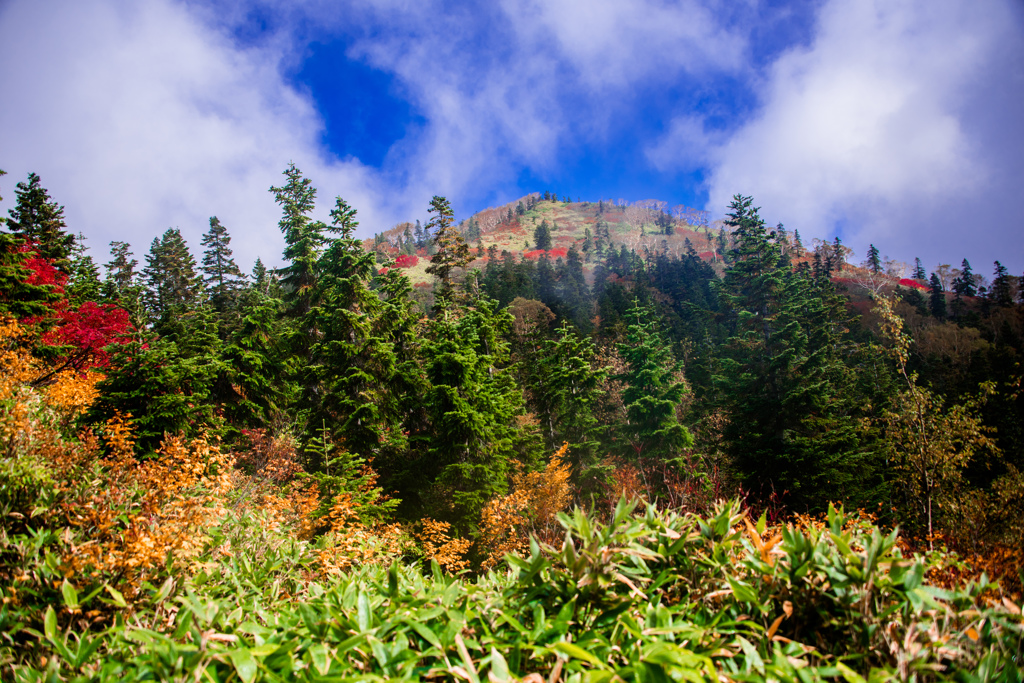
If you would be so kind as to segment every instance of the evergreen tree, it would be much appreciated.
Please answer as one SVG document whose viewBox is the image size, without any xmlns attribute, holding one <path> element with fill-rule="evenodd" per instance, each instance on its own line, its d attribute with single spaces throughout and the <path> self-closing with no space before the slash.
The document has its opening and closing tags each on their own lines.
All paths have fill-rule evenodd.
<svg viewBox="0 0 1024 683">
<path fill-rule="evenodd" d="M 422 475 L 433 483 L 431 494 L 425 500 L 426 510 L 434 516 L 450 522 L 465 533 L 475 525 L 486 502 L 497 495 L 506 493 L 512 461 L 521 455 L 517 447 L 523 440 L 516 418 L 523 410 L 521 394 L 508 367 L 508 345 L 505 340 L 513 318 L 507 310 L 498 311 L 493 301 L 481 299 L 472 308 L 456 311 L 443 299 L 422 350 L 423 365 L 429 385 L 422 399 L 430 432 L 424 443 L 426 450 L 422 463 Z"/>
<path fill-rule="evenodd" d="M 536 249 L 550 250 L 552 245 L 551 231 L 546 220 L 543 220 L 539 226 L 534 230 L 534 241 Z"/>
<path fill-rule="evenodd" d="M 288 180 L 283 186 L 270 188 L 282 210 L 279 226 L 285 238 L 284 257 L 287 263 L 282 269 L 282 280 L 286 293 L 287 314 L 300 319 L 305 317 L 313 306 L 317 275 L 317 264 L 326 241 L 324 224 L 311 218 L 310 214 L 315 206 L 316 191 L 310 179 L 303 177 L 300 170 L 291 162 L 283 174 Z"/>
<path fill-rule="evenodd" d="M 78 304 L 88 301 L 99 302 L 102 298 L 102 284 L 99 278 L 99 270 L 91 256 L 86 253 L 85 240 L 84 236 L 80 234 L 77 238 L 73 251 L 74 256 L 71 262 L 67 291 L 69 298 L 73 303 Z"/>
<path fill-rule="evenodd" d="M 989 298 L 994 305 L 1001 307 L 1009 307 L 1013 305 L 1013 300 L 1012 283 L 1007 268 L 998 261 L 994 261 L 994 278 L 989 293 Z"/>
<path fill-rule="evenodd" d="M 212 304 L 219 313 L 223 313 L 229 308 L 236 293 L 244 285 L 245 277 L 234 261 L 230 247 L 230 236 L 217 217 L 210 217 L 209 229 L 202 239 L 202 246 L 206 248 L 203 254 L 201 270 L 204 275 L 203 281 Z"/>
<path fill-rule="evenodd" d="M 958 297 L 974 297 L 977 293 L 976 284 L 971 267 L 967 259 L 963 259 L 960 273 L 954 280 L 952 284 L 952 290 Z"/>
<path fill-rule="evenodd" d="M 865 265 L 871 272 L 876 274 L 880 273 L 882 269 L 879 250 L 872 244 L 870 244 Z"/>
<path fill-rule="evenodd" d="M 930 277 L 930 285 L 929 310 L 933 316 L 939 319 L 944 319 L 947 314 L 947 310 L 946 299 L 941 282 L 937 274 L 933 272 Z"/>
<path fill-rule="evenodd" d="M 687 389 L 682 379 L 682 364 L 674 358 L 670 347 L 659 331 L 661 326 L 653 311 L 634 300 L 633 305 L 627 313 L 628 326 L 625 342 L 618 345 L 619 351 L 627 364 L 627 370 L 614 378 L 627 384 L 622 396 L 628 419 L 623 428 L 630 447 L 629 455 L 636 457 L 650 457 L 668 460 L 678 457 L 682 450 L 692 446 L 692 437 L 686 428 L 679 422 L 676 411 Z"/>
<path fill-rule="evenodd" d="M 873 473 L 860 440 L 854 406 L 864 403 L 850 388 L 856 384 L 842 358 L 850 347 L 844 304 L 824 271 L 813 277 L 792 270 L 768 235 L 750 197 L 735 196 L 727 223 L 734 228 L 736 242 L 725 277 L 718 283 L 718 295 L 730 315 L 731 336 L 721 348 L 713 383 L 719 393 L 718 404 L 730 418 L 724 432 L 725 446 L 743 476 L 747 488 L 762 495 L 785 494 L 793 509 L 822 509 L 829 494 L 852 500 L 870 498 Z"/>
<path fill-rule="evenodd" d="M 927 275 L 924 269 L 920 258 L 915 258 L 915 266 L 913 271 L 912 278 L 918 280 L 927 280 Z"/>
<path fill-rule="evenodd" d="M 224 410 L 230 424 L 238 428 L 254 428 L 268 426 L 295 400 L 293 394 L 294 385 L 289 381 L 294 371 L 294 361 L 285 342 L 284 322 L 282 318 L 283 301 L 271 295 L 271 284 L 267 270 L 258 258 L 253 273 L 253 283 L 241 291 L 238 297 L 238 324 L 231 332 L 225 346 L 223 356 L 232 392 L 224 401 Z"/>
<path fill-rule="evenodd" d="M 28 183 L 18 183 L 15 190 L 16 206 L 9 211 L 8 228 L 21 238 L 34 244 L 39 255 L 52 261 L 54 266 L 66 274 L 70 273 L 70 259 L 75 242 L 74 237 L 66 232 L 64 208 L 51 199 L 47 190 L 40 185 L 40 178 L 36 173 L 29 173 Z"/>
<path fill-rule="evenodd" d="M 373 320 L 380 315 L 380 299 L 369 287 L 376 267 L 374 254 L 365 251 L 354 233 L 356 227 L 355 210 L 339 197 L 332 212 L 332 231 L 337 233 L 318 263 L 319 278 L 315 304 L 304 327 L 319 330 L 320 335 L 312 345 L 309 362 L 301 369 L 305 377 L 303 403 L 309 415 L 309 430 L 316 430 L 326 425 L 335 441 L 344 442 L 346 450 L 361 456 L 371 455 L 389 426 L 381 417 L 380 406 L 384 403 L 388 381 L 395 371 L 395 361 L 388 340 L 372 335 Z"/>
<path fill-rule="evenodd" d="M 213 397 L 216 381 L 227 371 L 221 356 L 221 350 L 212 309 L 207 305 L 201 304 L 169 318 L 165 323 L 163 336 L 139 339 L 117 346 L 105 378 L 97 385 L 101 393 L 89 412 L 90 422 L 103 422 L 117 413 L 131 415 L 138 446 L 144 452 L 154 452 L 166 434 L 183 434 L 190 437 L 203 433 L 218 435 L 222 423 L 216 412 Z"/>
<path fill-rule="evenodd" d="M 441 283 L 436 299 L 452 301 L 456 295 L 455 287 L 451 280 L 457 269 L 464 269 L 471 259 L 469 248 L 465 241 L 453 226 L 453 214 L 449 203 L 444 197 L 434 196 L 430 205 L 430 211 L 433 215 L 426 227 L 427 232 L 434 231 L 433 243 L 436 250 L 431 258 L 431 265 L 426 268 L 427 273 L 435 276 Z"/>
<path fill-rule="evenodd" d="M 172 315 L 179 314 L 188 309 L 195 303 L 201 290 L 200 282 L 195 270 L 196 263 L 178 229 L 167 229 L 161 238 L 155 238 L 146 257 L 147 266 L 142 270 L 146 283 L 145 304 L 151 316 L 158 324 L 168 321 Z"/>
<path fill-rule="evenodd" d="M 0 232 L 0 316 L 10 315 L 16 318 L 23 318 L 43 315 L 48 311 L 48 303 L 58 300 L 61 295 L 52 287 L 48 285 L 28 282 L 33 272 L 27 266 L 29 252 L 23 251 L 22 242 L 16 235 Z"/>
</svg>

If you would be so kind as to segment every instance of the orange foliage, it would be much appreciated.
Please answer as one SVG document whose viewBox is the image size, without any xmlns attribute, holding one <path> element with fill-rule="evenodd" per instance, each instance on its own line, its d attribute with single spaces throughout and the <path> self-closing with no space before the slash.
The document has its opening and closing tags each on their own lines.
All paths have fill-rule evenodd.
<svg viewBox="0 0 1024 683">
<path fill-rule="evenodd" d="M 91 487 L 65 500 L 61 506 L 66 525 L 81 530 L 88 541 L 80 545 L 70 545 L 62 558 L 69 578 L 83 573 L 94 576 L 102 573 L 121 577 L 126 595 L 132 595 L 149 575 L 163 567 L 169 554 L 186 567 L 196 566 L 207 539 L 204 529 L 217 523 L 226 512 L 222 502 L 231 485 L 232 459 L 204 436 L 187 442 L 180 436 L 167 436 L 159 450 L 157 459 L 139 463 L 134 458 L 130 433 L 122 420 L 115 419 L 108 426 L 108 442 L 114 444 L 110 458 L 105 462 L 107 479 L 104 486 Z"/>
<path fill-rule="evenodd" d="M 542 542 L 554 542 L 559 532 L 555 515 L 567 507 L 571 499 L 570 477 L 571 467 L 566 458 L 569 446 L 567 442 L 554 454 L 543 472 L 516 474 L 513 478 L 513 490 L 510 494 L 491 500 L 482 511 L 481 542 L 488 555 L 482 565 L 484 569 L 495 567 L 506 554 L 522 552 L 528 547 L 530 534 L 536 535 Z"/>
<path fill-rule="evenodd" d="M 427 559 L 436 561 L 441 568 L 453 574 L 468 568 L 468 562 L 465 557 L 471 545 L 469 539 L 450 538 L 450 523 L 425 518 L 422 522 L 422 527 L 417 537 Z"/>
</svg>

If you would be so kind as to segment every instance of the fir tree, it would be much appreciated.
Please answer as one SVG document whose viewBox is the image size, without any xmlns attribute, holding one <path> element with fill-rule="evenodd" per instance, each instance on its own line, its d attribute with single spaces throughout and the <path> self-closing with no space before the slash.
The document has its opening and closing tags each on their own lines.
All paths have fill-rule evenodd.
<svg viewBox="0 0 1024 683">
<path fill-rule="evenodd" d="M 750 489 L 763 495 L 785 494 L 793 507 L 819 509 L 826 503 L 823 491 L 841 491 L 845 499 L 869 497 L 873 471 L 865 460 L 853 409 L 859 398 L 849 390 L 853 381 L 841 355 L 849 346 L 845 309 L 829 278 L 823 272 L 813 277 L 793 271 L 766 234 L 765 227 L 749 197 L 735 196 L 727 223 L 735 229 L 736 246 L 731 254 L 731 264 L 718 286 L 719 297 L 730 315 L 731 336 L 721 348 L 713 381 L 729 419 L 724 435 L 726 447 Z"/>
<path fill-rule="evenodd" d="M 66 232 L 64 208 L 51 199 L 47 190 L 40 185 L 40 178 L 36 173 L 29 173 L 28 183 L 18 183 L 15 190 L 16 206 L 9 210 L 8 228 L 22 239 L 32 243 L 42 258 L 50 259 L 57 268 L 66 274 L 70 274 L 70 259 L 75 242 L 74 236 Z"/>
<path fill-rule="evenodd" d="M 195 271 L 196 263 L 178 229 L 168 229 L 161 238 L 155 238 L 146 257 L 147 266 L 142 270 L 146 283 L 145 303 L 153 319 L 159 323 L 167 322 L 173 314 L 179 314 L 188 309 L 195 303 L 201 290 L 199 279 Z"/>
<path fill-rule="evenodd" d="M 504 341 L 513 318 L 507 310 L 497 311 L 493 301 L 481 299 L 472 308 L 457 312 L 443 300 L 422 350 L 423 365 L 429 385 L 422 399 L 430 429 L 422 472 L 434 484 L 427 510 L 433 507 L 433 516 L 450 521 L 463 533 L 475 526 L 485 503 L 498 494 L 506 493 L 512 461 L 519 455 L 517 444 L 523 440 L 516 419 L 523 411 L 521 394 L 508 368 L 508 344 Z"/>
<path fill-rule="evenodd" d="M 223 313 L 229 308 L 236 293 L 244 285 L 245 277 L 234 261 L 230 247 L 230 236 L 217 217 L 210 217 L 209 229 L 202 239 L 202 246 L 206 248 L 203 254 L 201 270 L 204 275 L 203 281 L 212 304 L 219 313 Z"/>
<path fill-rule="evenodd" d="M 1013 305 L 1013 296 L 1011 279 L 1007 268 L 998 261 L 994 261 L 994 278 L 989 293 L 989 298 L 994 305 L 1001 307 L 1009 307 Z"/>
<path fill-rule="evenodd" d="M 927 275 L 924 269 L 920 258 L 915 258 L 915 266 L 913 271 L 912 278 L 916 280 L 927 280 Z"/>
<path fill-rule="evenodd" d="M 876 274 L 880 273 L 882 269 L 879 250 L 872 244 L 870 244 L 865 265 L 872 273 Z"/>
<path fill-rule="evenodd" d="M 630 448 L 629 456 L 638 457 L 650 457 L 668 460 L 678 457 L 684 449 L 693 445 L 692 437 L 686 428 L 679 422 L 676 411 L 687 389 L 682 379 L 682 364 L 674 358 L 670 347 L 659 331 L 661 326 L 653 311 L 635 300 L 627 315 L 628 326 L 625 342 L 618 345 L 619 351 L 627 364 L 626 372 L 614 377 L 627 385 L 622 396 L 628 419 L 624 429 Z"/>
<path fill-rule="evenodd" d="M 536 249 L 550 250 L 552 245 L 551 230 L 546 220 L 543 220 L 539 226 L 534 230 L 534 243 Z"/>
<path fill-rule="evenodd" d="M 84 236 L 80 234 L 76 239 L 71 262 L 67 291 L 69 298 L 73 303 L 78 304 L 88 301 L 96 302 L 102 300 L 102 284 L 99 278 L 99 270 L 91 256 L 86 253 L 85 240 Z"/>
<path fill-rule="evenodd" d="M 282 283 L 285 288 L 288 315 L 298 318 L 305 317 L 314 304 L 314 295 L 317 277 L 317 265 L 326 240 L 324 233 L 327 227 L 322 223 L 309 217 L 315 206 L 316 191 L 310 179 L 303 177 L 301 171 L 294 164 L 290 164 L 283 174 L 288 180 L 283 186 L 270 188 L 282 210 L 279 226 L 285 238 L 284 257 L 287 263 L 282 269 Z"/>
<path fill-rule="evenodd" d="M 947 310 L 946 299 L 941 282 L 937 274 L 933 272 L 930 277 L 930 285 L 929 310 L 933 316 L 939 319 L 944 319 L 947 314 Z"/>
<path fill-rule="evenodd" d="M 977 293 L 976 284 L 971 267 L 967 259 L 963 259 L 960 273 L 954 280 L 952 284 L 952 290 L 958 297 L 974 297 Z"/>
<path fill-rule="evenodd" d="M 444 197 L 434 196 L 430 205 L 430 211 L 433 215 L 426 227 L 427 232 L 433 231 L 434 235 L 433 242 L 435 250 L 431 260 L 431 265 L 426 268 L 427 273 L 435 276 L 440 282 L 440 287 L 437 293 L 437 299 L 450 301 L 455 299 L 456 291 L 452 279 L 457 269 L 463 269 L 471 260 L 469 248 L 465 241 L 453 226 L 453 214 L 449 203 Z"/>
</svg>

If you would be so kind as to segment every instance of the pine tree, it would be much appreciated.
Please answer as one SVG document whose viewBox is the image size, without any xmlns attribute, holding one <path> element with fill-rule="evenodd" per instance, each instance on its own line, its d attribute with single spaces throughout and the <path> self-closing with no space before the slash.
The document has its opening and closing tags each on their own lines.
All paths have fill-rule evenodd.
<svg viewBox="0 0 1024 683">
<path fill-rule="evenodd" d="M 458 296 L 452 279 L 457 269 L 463 269 L 471 260 L 469 247 L 453 225 L 453 214 L 448 201 L 444 197 L 434 196 L 430 205 L 431 218 L 426 227 L 427 232 L 434 231 L 433 243 L 435 251 L 431 259 L 431 265 L 426 268 L 426 272 L 436 277 L 441 283 L 436 296 L 437 300 L 453 301 Z"/>
<path fill-rule="evenodd" d="M 70 259 L 76 239 L 66 231 L 64 208 L 51 199 L 47 190 L 40 185 L 40 178 L 36 173 L 29 173 L 28 183 L 18 183 L 15 190 L 16 206 L 9 211 L 8 228 L 19 237 L 32 243 L 42 258 L 50 259 L 57 268 L 66 274 L 70 273 Z"/>
<path fill-rule="evenodd" d="M 203 281 L 212 304 L 219 313 L 224 313 L 231 305 L 235 295 L 245 282 L 245 276 L 234 262 L 230 245 L 231 238 L 226 228 L 222 225 L 217 217 L 210 217 L 209 229 L 202 239 L 202 246 L 206 248 L 203 254 L 201 270 L 204 275 Z"/>
</svg>

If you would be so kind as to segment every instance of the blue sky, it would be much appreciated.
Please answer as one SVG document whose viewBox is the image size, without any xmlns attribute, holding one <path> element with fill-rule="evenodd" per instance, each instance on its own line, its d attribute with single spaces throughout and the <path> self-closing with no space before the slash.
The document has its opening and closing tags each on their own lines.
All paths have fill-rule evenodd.
<svg viewBox="0 0 1024 683">
<path fill-rule="evenodd" d="M 358 208 L 364 236 L 404 220 L 423 219 L 432 194 L 448 195 L 459 218 L 537 190 L 586 199 L 655 199 L 707 209 L 719 218 L 734 193 L 752 195 L 766 220 L 800 230 L 806 242 L 840 235 L 861 261 L 870 242 L 894 259 L 911 263 L 918 255 L 928 268 L 969 258 L 976 272 L 988 274 L 997 258 L 1019 275 L 1024 269 L 1024 222 L 1015 204 L 1024 182 L 1024 8 L 1018 0 L 806 0 L 802 1 L 722 0 L 500 0 L 491 2 L 278 0 L 7 0 L 0 4 L 0 83 L 7 103 L 0 110 L 0 192 L 9 208 L 15 183 L 34 170 L 66 209 L 72 230 L 83 232 L 101 263 L 110 239 L 131 241 L 140 260 L 154 236 L 179 226 L 195 249 L 213 214 L 229 228 L 240 262 L 280 262 L 279 214 L 267 189 L 292 160 L 316 183 L 324 215 L 337 194 Z"/>
</svg>

